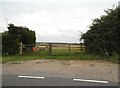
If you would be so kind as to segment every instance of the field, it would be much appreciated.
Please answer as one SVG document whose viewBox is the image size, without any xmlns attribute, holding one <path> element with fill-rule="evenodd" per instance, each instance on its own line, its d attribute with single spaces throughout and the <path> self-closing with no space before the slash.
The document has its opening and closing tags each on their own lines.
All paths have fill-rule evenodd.
<svg viewBox="0 0 120 88">
<path fill-rule="evenodd" d="M 59 45 L 61 46 L 54 45 L 54 46 L 52 50 L 52 55 L 47 54 L 49 53 L 49 50 L 47 49 L 40 51 L 28 53 L 24 53 L 23 55 L 17 55 L 3 56 L 2 59 L 2 63 L 4 63 L 9 62 L 9 61 L 13 63 L 17 63 L 17 61 L 22 61 L 33 60 L 46 59 L 50 59 L 65 60 L 99 60 L 111 62 L 115 63 L 119 63 L 118 60 L 118 55 L 115 54 L 111 57 L 107 56 L 103 56 L 91 54 L 86 54 L 86 53 L 82 51 L 81 53 L 80 48 L 74 48 L 79 46 L 74 46 L 74 44 L 70 50 L 69 50 L 67 46 L 65 46 Z"/>
</svg>

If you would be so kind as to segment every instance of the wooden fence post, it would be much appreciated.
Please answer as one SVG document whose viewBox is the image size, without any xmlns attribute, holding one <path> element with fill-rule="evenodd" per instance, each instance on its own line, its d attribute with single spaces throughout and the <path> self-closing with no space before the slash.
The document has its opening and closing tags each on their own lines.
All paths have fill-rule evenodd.
<svg viewBox="0 0 120 88">
<path fill-rule="evenodd" d="M 83 43 L 80 43 L 80 52 L 83 52 L 84 50 L 84 48 Z"/>
<path fill-rule="evenodd" d="M 80 52 L 82 52 L 82 43 L 80 43 Z"/>
<path fill-rule="evenodd" d="M 70 52 L 70 45 L 69 43 L 68 49 Z"/>
<path fill-rule="evenodd" d="M 52 44 L 49 44 L 49 55 L 52 55 Z"/>
<path fill-rule="evenodd" d="M 19 52 L 21 56 L 22 53 L 22 41 L 20 44 L 20 49 Z"/>
</svg>

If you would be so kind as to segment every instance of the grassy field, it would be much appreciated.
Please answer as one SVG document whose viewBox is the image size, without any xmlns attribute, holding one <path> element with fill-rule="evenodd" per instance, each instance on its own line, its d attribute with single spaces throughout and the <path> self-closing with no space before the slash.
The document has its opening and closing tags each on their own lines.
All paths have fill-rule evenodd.
<svg viewBox="0 0 120 88">
<path fill-rule="evenodd" d="M 78 49 L 71 49 L 69 52 L 68 49 L 53 49 L 53 53 L 52 55 L 48 55 L 48 50 L 46 50 L 39 52 L 35 52 L 21 55 L 17 55 L 3 56 L 2 59 L 2 63 L 5 63 L 10 61 L 14 63 L 16 63 L 16 61 L 22 61 L 31 60 L 46 59 L 51 59 L 66 60 L 100 60 L 107 61 L 115 63 L 118 63 L 118 55 L 114 54 L 112 57 L 104 56 L 95 55 L 91 54 L 87 54 L 83 52 L 79 52 L 81 51 Z"/>
</svg>

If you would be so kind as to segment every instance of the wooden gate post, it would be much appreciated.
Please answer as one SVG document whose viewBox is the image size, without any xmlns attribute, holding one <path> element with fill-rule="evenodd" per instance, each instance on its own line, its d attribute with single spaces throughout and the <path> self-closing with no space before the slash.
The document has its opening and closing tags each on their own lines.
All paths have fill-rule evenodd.
<svg viewBox="0 0 120 88">
<path fill-rule="evenodd" d="M 22 53 L 22 41 L 20 44 L 20 49 L 19 52 L 21 56 Z"/>
<path fill-rule="evenodd" d="M 52 44 L 49 44 L 49 55 L 52 55 Z"/>
</svg>

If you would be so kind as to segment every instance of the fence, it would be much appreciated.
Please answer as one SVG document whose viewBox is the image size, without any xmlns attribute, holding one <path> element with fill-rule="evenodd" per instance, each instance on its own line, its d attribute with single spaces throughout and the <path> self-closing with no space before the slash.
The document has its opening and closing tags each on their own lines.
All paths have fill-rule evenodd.
<svg viewBox="0 0 120 88">
<path fill-rule="evenodd" d="M 60 52 L 60 50 L 64 51 L 67 50 L 69 52 L 72 50 L 78 49 L 80 52 L 84 52 L 84 47 L 85 47 L 83 43 L 59 43 L 51 42 L 53 43 L 43 42 L 38 42 L 34 45 L 28 44 L 24 44 L 20 43 L 20 54 L 23 54 L 29 52 L 39 52 L 45 50 L 47 50 L 49 55 L 53 55 L 53 51 L 55 51 L 59 50 Z"/>
</svg>

